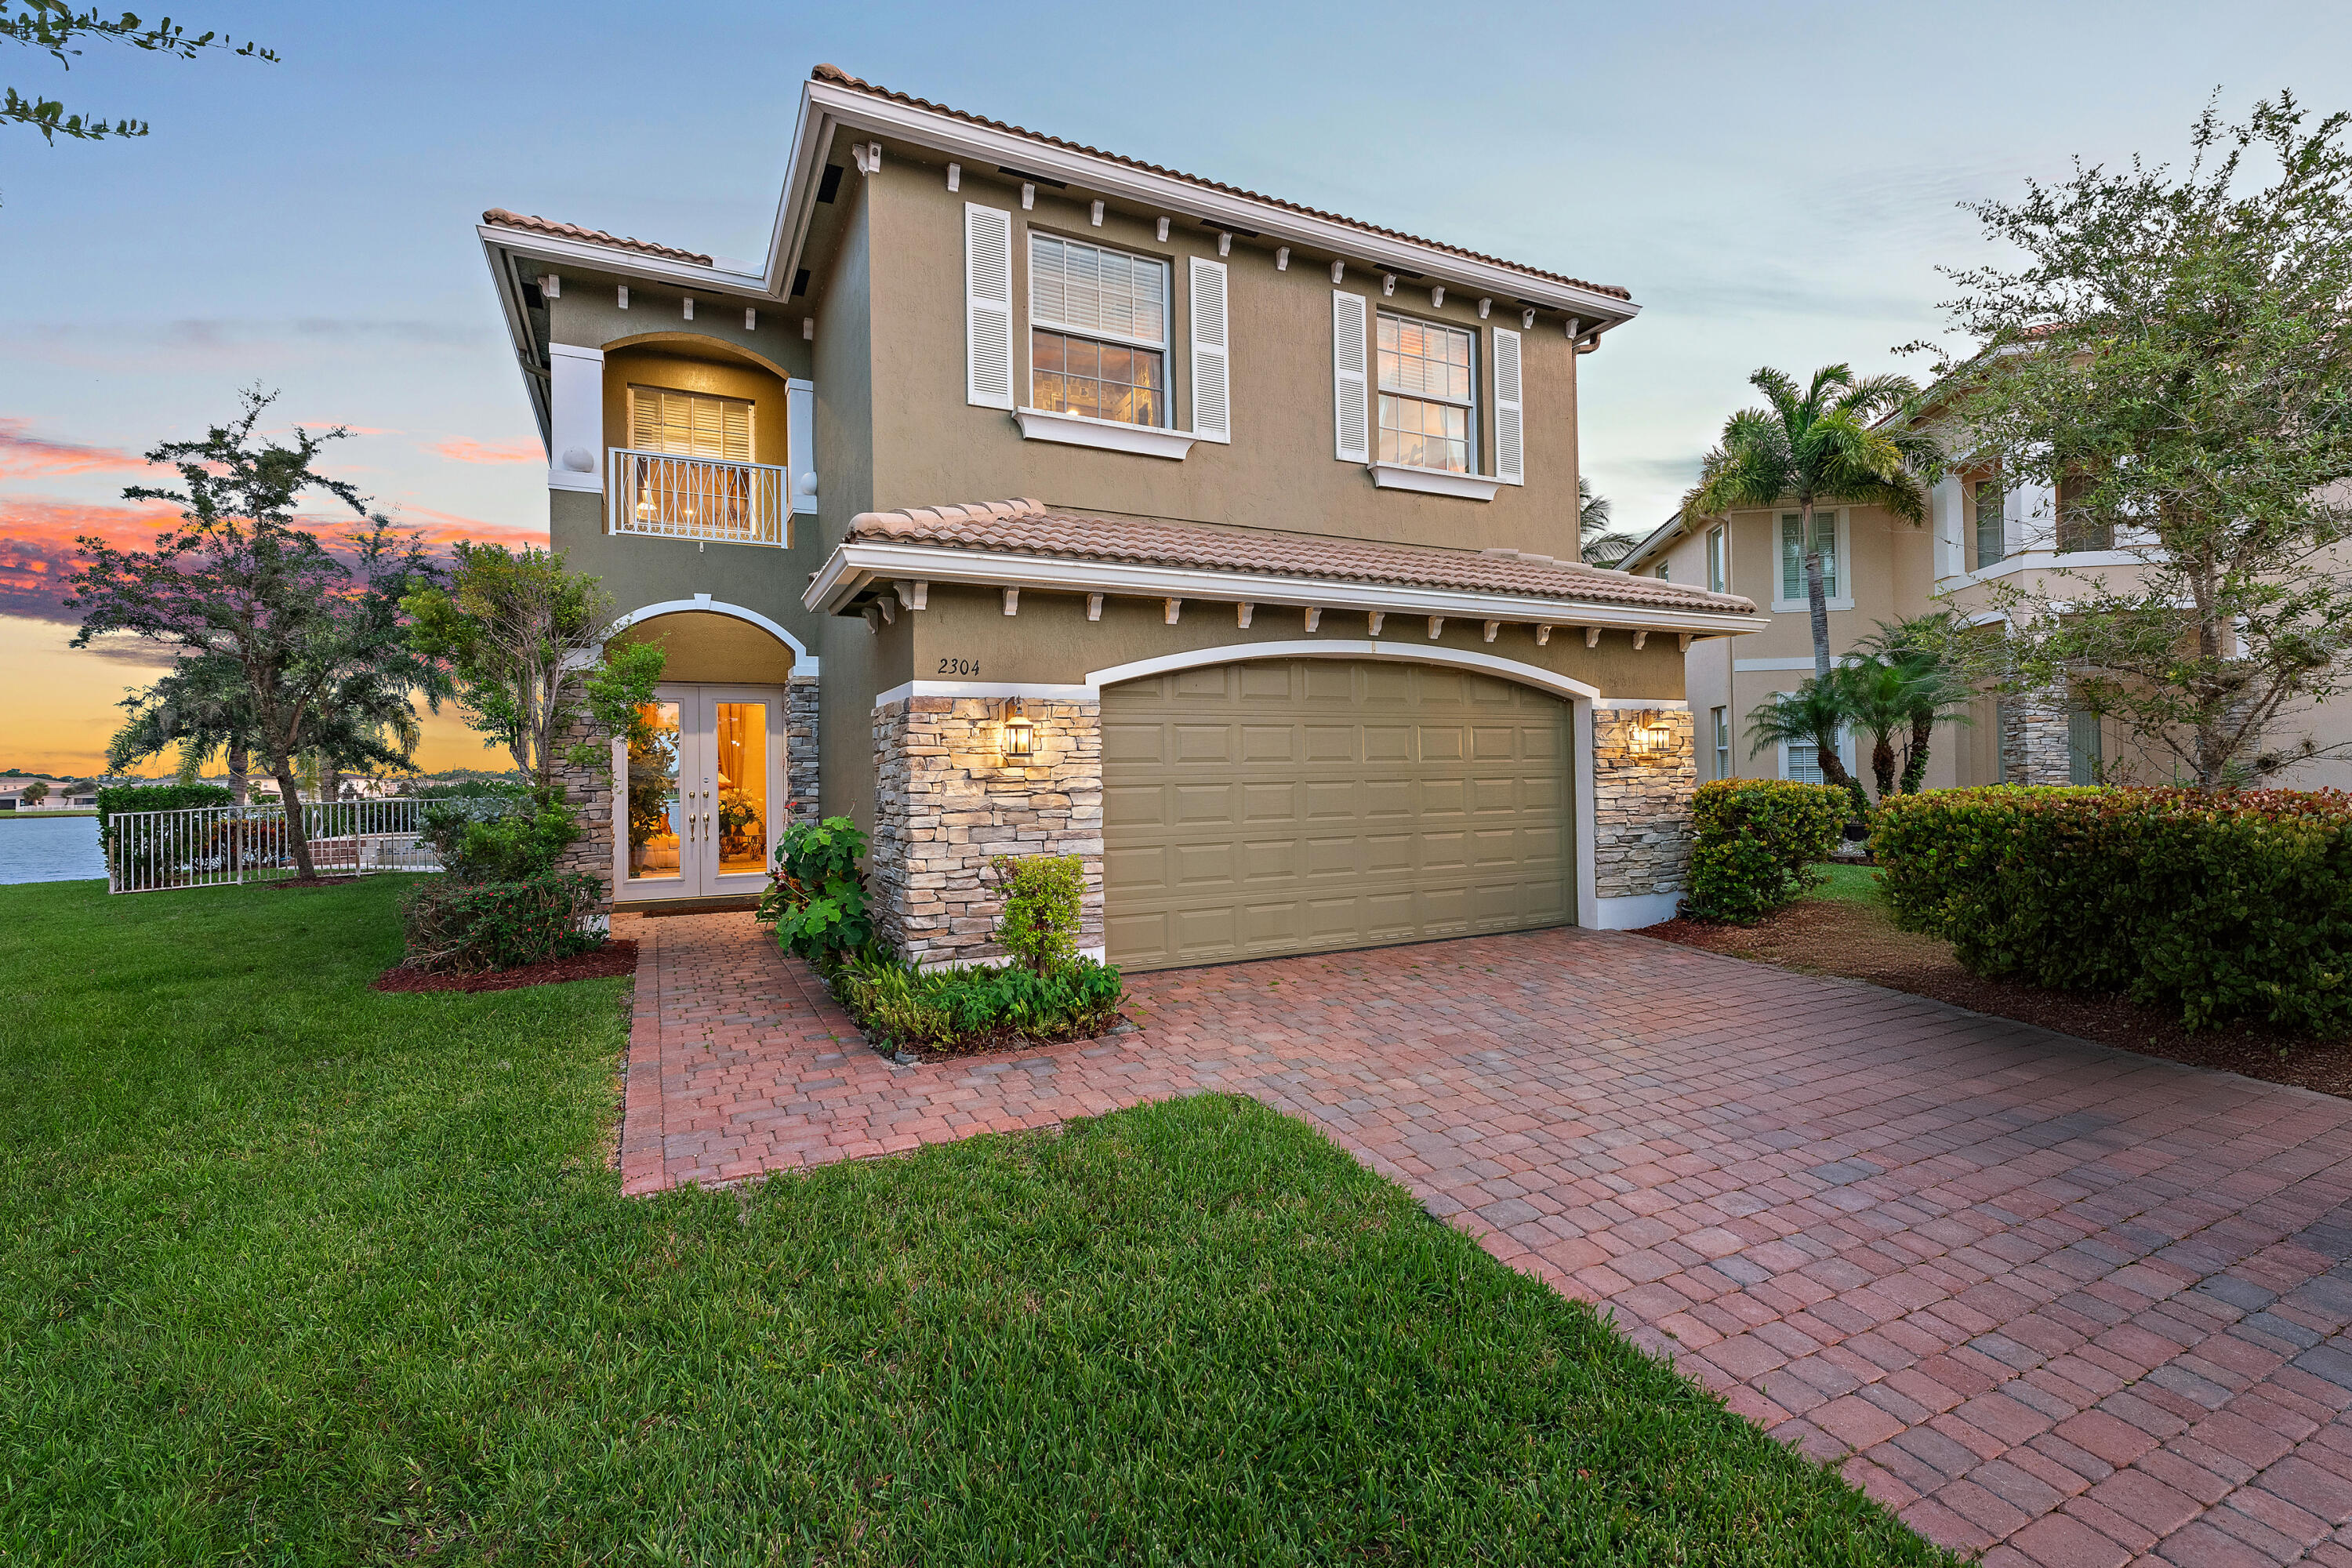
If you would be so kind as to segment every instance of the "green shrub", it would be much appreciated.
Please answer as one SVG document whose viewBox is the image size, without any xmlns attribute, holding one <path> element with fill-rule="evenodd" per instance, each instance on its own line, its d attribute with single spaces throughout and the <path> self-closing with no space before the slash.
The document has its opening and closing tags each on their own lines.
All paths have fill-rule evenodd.
<svg viewBox="0 0 2352 1568">
<path fill-rule="evenodd" d="M 2191 1029 L 2228 1018 L 2255 1017 L 2291 1030 L 2331 1036 L 2352 1032 L 2352 798 L 2339 793 L 1993 787 L 1904 796 L 1882 805 L 1871 837 L 1884 895 L 1901 926 L 1950 940 L 1958 962 L 1979 975 L 2011 975 L 2056 990 L 2124 993 L 2138 1001 L 2176 1008 Z"/>
<path fill-rule="evenodd" d="M 991 860 L 1003 890 L 1003 906 L 992 938 L 1005 952 L 1040 974 L 1050 972 L 1076 959 L 1085 880 L 1084 862 L 1078 856 L 999 857 Z"/>
<path fill-rule="evenodd" d="M 422 840 L 434 847 L 447 873 L 460 880 L 472 883 L 521 881 L 555 869 L 562 854 L 581 835 L 573 813 L 559 802 L 538 803 L 527 795 L 472 796 L 435 801 L 425 808 Z"/>
<path fill-rule="evenodd" d="M 97 794 L 98 816 L 101 843 L 112 844 L 112 816 L 121 814 L 233 805 L 233 793 L 225 786 L 207 784 L 163 783 L 151 784 L 126 784 L 103 787 Z M 273 790 L 268 798 L 274 803 L 276 797 Z"/>
<path fill-rule="evenodd" d="M 1020 1039 L 1056 1039 L 1097 1035 L 1114 1022 L 1124 995 L 1118 969 L 1076 957 L 1044 973 L 1015 964 L 923 971 L 882 951 L 846 953 L 829 972 L 835 993 L 859 1025 L 890 1044 L 970 1051 Z"/>
<path fill-rule="evenodd" d="M 776 846 L 774 877 L 758 906 L 757 921 L 775 926 L 779 942 L 791 952 L 824 968 L 868 944 L 875 935 L 862 872 L 856 864 L 866 847 L 866 839 L 848 817 L 833 816 L 818 824 L 795 823 L 786 829 Z"/>
<path fill-rule="evenodd" d="M 603 902 L 602 881 L 586 874 L 548 872 L 523 879 L 498 882 L 468 882 L 447 877 L 424 877 L 403 902 L 404 967 L 434 973 L 471 974 L 575 955 L 602 946 L 606 937 L 586 924 Z"/>
<path fill-rule="evenodd" d="M 1705 784 L 1696 790 L 1693 807 L 1696 833 L 1686 912 L 1699 918 L 1738 923 L 1750 922 L 1794 900 L 1819 880 L 1811 866 L 1827 858 L 1852 809 L 1848 794 L 1838 787 L 1779 781 L 1738 779 Z"/>
</svg>

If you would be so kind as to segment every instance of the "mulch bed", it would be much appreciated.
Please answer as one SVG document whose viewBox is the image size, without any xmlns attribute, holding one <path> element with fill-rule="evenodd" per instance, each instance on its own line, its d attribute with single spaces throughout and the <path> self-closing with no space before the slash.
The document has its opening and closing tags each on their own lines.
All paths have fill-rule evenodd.
<svg viewBox="0 0 2352 1568">
<path fill-rule="evenodd" d="M 2321 1040 L 2242 1022 L 2190 1033 L 2174 1013 L 2117 997 L 2053 992 L 2012 979 L 1979 977 L 1962 968 L 1941 940 L 1899 931 L 1883 907 L 1815 898 L 1803 900 L 1746 928 L 1679 918 L 1643 929 L 1643 935 L 1806 973 L 1853 978 L 2132 1051 L 2352 1099 L 2352 1040 Z"/>
<path fill-rule="evenodd" d="M 317 890 L 324 889 L 350 886 L 361 879 L 356 874 L 350 875 L 315 877 L 307 879 L 292 878 L 269 882 L 265 885 L 282 890 Z"/>
<path fill-rule="evenodd" d="M 386 970 L 371 984 L 379 992 L 489 992 L 582 980 L 599 979 L 635 974 L 638 942 L 631 939 L 614 939 L 594 952 L 507 970 L 467 975 L 425 973 L 399 967 Z"/>
</svg>

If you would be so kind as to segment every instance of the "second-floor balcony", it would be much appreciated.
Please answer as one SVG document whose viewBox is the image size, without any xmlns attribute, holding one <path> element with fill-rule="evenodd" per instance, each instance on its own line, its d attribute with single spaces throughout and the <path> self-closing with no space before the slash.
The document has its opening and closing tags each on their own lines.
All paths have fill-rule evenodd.
<svg viewBox="0 0 2352 1568">
<path fill-rule="evenodd" d="M 787 469 L 780 466 L 678 456 L 638 448 L 611 447 L 607 487 L 608 532 L 783 547 L 789 543 L 789 495 Z"/>
</svg>

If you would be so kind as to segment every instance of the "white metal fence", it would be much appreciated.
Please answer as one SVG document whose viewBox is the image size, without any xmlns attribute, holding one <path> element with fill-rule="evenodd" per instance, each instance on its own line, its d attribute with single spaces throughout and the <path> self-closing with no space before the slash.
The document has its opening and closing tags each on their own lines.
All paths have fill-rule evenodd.
<svg viewBox="0 0 2352 1568">
<path fill-rule="evenodd" d="M 105 826 L 110 892 L 123 893 L 278 879 L 296 875 L 282 803 L 114 814 Z M 425 801 L 398 798 L 303 805 L 303 824 L 314 868 L 320 875 L 348 875 L 386 871 L 436 871 L 442 868 L 434 849 L 420 841 Z"/>
<path fill-rule="evenodd" d="M 610 448 L 607 489 L 609 532 L 783 546 L 788 543 L 786 470 L 782 467 L 675 456 L 631 448 Z"/>
</svg>

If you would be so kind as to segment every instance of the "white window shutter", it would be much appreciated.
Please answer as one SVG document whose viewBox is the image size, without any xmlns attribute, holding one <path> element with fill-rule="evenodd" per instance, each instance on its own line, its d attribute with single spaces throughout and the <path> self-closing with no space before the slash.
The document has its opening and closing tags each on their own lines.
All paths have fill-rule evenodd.
<svg viewBox="0 0 2352 1568">
<path fill-rule="evenodd" d="M 967 303 L 968 402 L 973 405 L 1011 409 L 1014 404 L 1011 247 L 1012 222 L 1010 212 L 967 203 L 965 209 Z"/>
<path fill-rule="evenodd" d="M 1367 384 L 1367 331 L 1366 299 L 1337 289 L 1333 295 L 1333 354 L 1336 446 L 1336 458 L 1344 461 L 1370 462 L 1370 416 Z"/>
<path fill-rule="evenodd" d="M 1494 383 L 1496 415 L 1496 477 L 1506 483 L 1523 484 L 1525 468 L 1521 335 L 1517 331 L 1498 327 L 1494 329 Z"/>
<path fill-rule="evenodd" d="M 1191 342 L 1191 408 L 1192 433 L 1201 438 L 1229 443 L 1231 438 L 1229 335 L 1227 271 L 1223 263 L 1199 258 L 1190 258 L 1189 280 Z"/>
<path fill-rule="evenodd" d="M 787 383 L 787 469 L 792 511 L 814 514 L 820 510 L 814 482 L 816 466 L 814 440 L 814 388 L 810 384 L 795 379 Z"/>
</svg>

